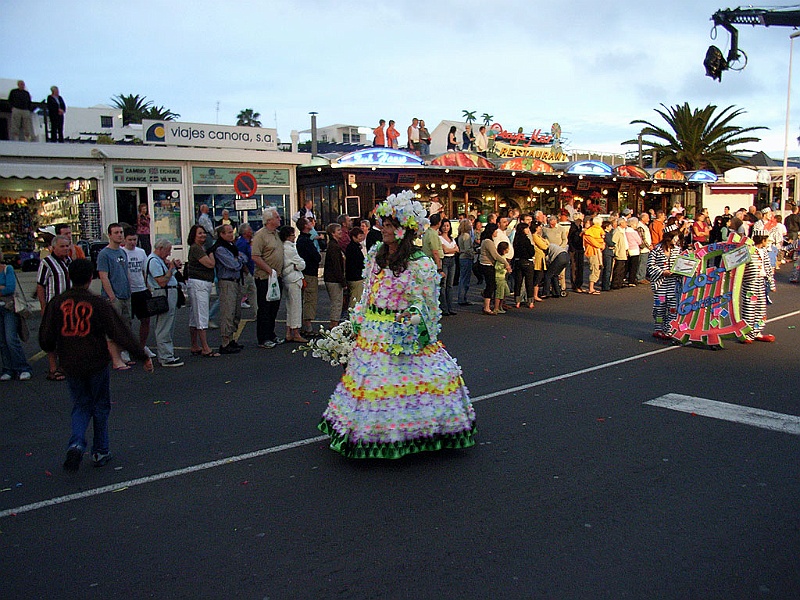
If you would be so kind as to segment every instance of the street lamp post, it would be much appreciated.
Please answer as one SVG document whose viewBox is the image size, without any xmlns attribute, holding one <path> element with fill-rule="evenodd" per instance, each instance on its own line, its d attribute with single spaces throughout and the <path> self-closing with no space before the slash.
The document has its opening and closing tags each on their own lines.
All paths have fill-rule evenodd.
<svg viewBox="0 0 800 600">
<path fill-rule="evenodd" d="M 783 159 L 782 180 L 782 188 L 781 199 L 779 209 L 782 216 L 788 200 L 787 172 L 788 160 L 788 146 L 789 132 L 790 110 L 791 88 L 792 65 L 793 47 L 794 39 L 800 36 L 800 31 L 796 31 L 789 36 L 790 40 L 790 50 L 787 93 L 787 102 L 785 126 L 784 155 Z"/>
</svg>

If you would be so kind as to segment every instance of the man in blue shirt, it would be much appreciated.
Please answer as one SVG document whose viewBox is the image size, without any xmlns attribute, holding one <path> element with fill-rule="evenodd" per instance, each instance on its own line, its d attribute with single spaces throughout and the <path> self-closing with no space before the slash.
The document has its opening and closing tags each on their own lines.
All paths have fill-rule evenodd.
<svg viewBox="0 0 800 600">
<path fill-rule="evenodd" d="M 128 276 L 127 255 L 122 247 L 124 240 L 124 229 L 119 223 L 112 223 L 107 228 L 109 243 L 97 256 L 97 269 L 102 287 L 100 296 L 107 299 L 129 329 L 131 325 L 130 286 Z M 131 368 L 122 357 L 119 347 L 109 340 L 109 350 L 111 354 L 114 370 L 126 370 Z"/>
</svg>

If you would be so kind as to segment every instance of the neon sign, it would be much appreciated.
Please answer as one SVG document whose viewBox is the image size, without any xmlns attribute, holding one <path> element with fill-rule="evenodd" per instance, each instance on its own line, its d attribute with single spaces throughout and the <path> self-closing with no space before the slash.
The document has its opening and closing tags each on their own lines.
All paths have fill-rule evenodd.
<svg viewBox="0 0 800 600">
<path fill-rule="evenodd" d="M 689 176 L 687 181 L 696 182 L 715 183 L 718 179 L 717 175 L 708 171 L 701 170 L 693 172 Z"/>
<path fill-rule="evenodd" d="M 566 171 L 569 174 L 577 174 L 601 176 L 609 176 L 614 174 L 613 168 L 605 162 L 590 160 L 576 162 L 568 167 Z"/>
<path fill-rule="evenodd" d="M 554 135 L 543 133 L 541 129 L 534 130 L 528 135 L 521 133 L 512 133 L 507 131 L 498 123 L 493 123 L 489 129 L 489 134 L 510 144 L 515 145 L 529 146 L 533 144 L 547 144 L 553 141 Z"/>
<path fill-rule="evenodd" d="M 418 166 L 425 163 L 420 157 L 410 153 L 394 149 L 384 148 L 368 148 L 350 153 L 341 157 L 337 161 L 338 164 L 349 165 L 406 166 Z"/>
</svg>

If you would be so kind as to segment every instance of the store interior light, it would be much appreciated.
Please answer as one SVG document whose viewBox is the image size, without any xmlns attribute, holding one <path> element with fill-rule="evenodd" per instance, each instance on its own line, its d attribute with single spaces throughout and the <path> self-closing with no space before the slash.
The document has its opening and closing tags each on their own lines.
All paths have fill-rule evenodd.
<svg viewBox="0 0 800 600">
<path fill-rule="evenodd" d="M 608 195 L 608 191 L 607 189 L 603 189 L 602 192 L 603 196 Z"/>
<path fill-rule="evenodd" d="M 448 184 L 444 183 L 445 184 L 441 184 L 441 189 L 446 189 L 448 188 Z"/>
<path fill-rule="evenodd" d="M 445 171 L 446 174 L 449 174 L 450 170 L 449 168 L 446 168 Z"/>
<path fill-rule="evenodd" d="M 646 194 L 647 193 L 643 190 L 640 191 L 640 196 L 644 197 Z"/>
<path fill-rule="evenodd" d="M 415 184 L 413 189 L 415 190 L 415 191 L 420 189 L 420 184 Z"/>
<path fill-rule="evenodd" d="M 511 176 L 514 177 L 516 176 L 516 172 L 514 171 L 512 171 Z"/>
<path fill-rule="evenodd" d="M 449 186 L 451 190 L 455 190 L 456 188 L 456 184 L 450 184 L 450 186 Z"/>
<path fill-rule="evenodd" d="M 351 188 L 356 189 L 358 187 L 357 183 L 354 182 L 350 184 L 351 186 Z"/>
</svg>

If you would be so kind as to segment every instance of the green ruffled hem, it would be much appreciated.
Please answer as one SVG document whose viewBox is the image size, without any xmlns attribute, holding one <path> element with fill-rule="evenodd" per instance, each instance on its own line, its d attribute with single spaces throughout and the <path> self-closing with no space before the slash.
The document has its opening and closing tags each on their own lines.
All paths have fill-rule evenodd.
<svg viewBox="0 0 800 600">
<path fill-rule="evenodd" d="M 475 445 L 474 436 L 476 432 L 475 426 L 469 431 L 453 434 L 443 434 L 430 439 L 409 440 L 403 442 L 381 443 L 376 442 L 366 443 L 360 442 L 356 444 L 351 443 L 347 436 L 343 436 L 336 432 L 328 421 L 323 419 L 317 428 L 331 438 L 330 448 L 348 458 L 359 458 L 397 459 L 407 455 L 427 451 L 434 451 L 444 449 L 459 449 L 468 448 Z"/>
</svg>

